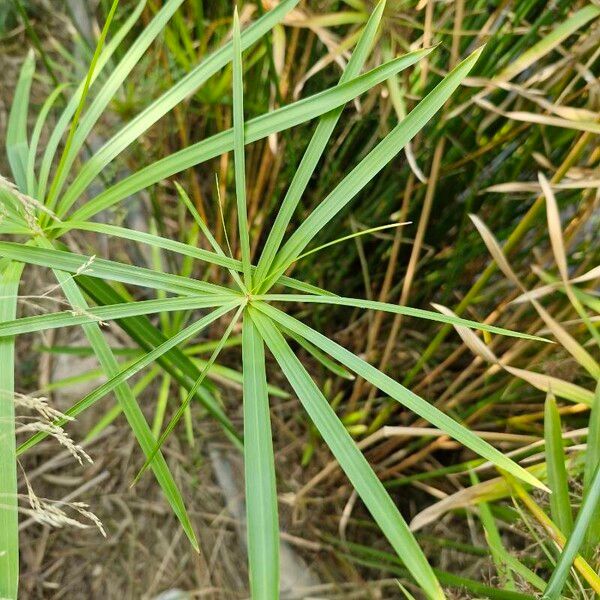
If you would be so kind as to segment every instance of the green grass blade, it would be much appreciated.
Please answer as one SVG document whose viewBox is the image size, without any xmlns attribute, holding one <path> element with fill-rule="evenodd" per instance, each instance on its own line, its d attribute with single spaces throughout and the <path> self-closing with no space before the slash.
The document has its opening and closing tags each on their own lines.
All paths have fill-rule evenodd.
<svg viewBox="0 0 600 600">
<path fill-rule="evenodd" d="M 481 47 L 457 66 L 355 167 L 317 207 L 302 223 L 280 250 L 269 273 L 284 273 L 290 264 L 297 258 L 312 239 L 369 183 L 424 126 L 439 110 L 457 88 L 473 67 L 481 52 Z"/>
<path fill-rule="evenodd" d="M 256 276 L 258 282 L 262 282 L 267 275 L 294 212 L 323 153 L 344 108 L 340 107 L 322 117 L 317 126 L 278 211 L 274 224 L 270 231 L 258 263 L 258 268 Z M 381 1 L 377 6 L 369 19 L 353 53 L 340 79 L 340 83 L 344 83 L 353 79 L 360 73 L 371 49 L 385 6 L 385 1 Z"/>
<path fill-rule="evenodd" d="M 67 129 L 72 118 L 75 113 L 83 95 L 87 77 L 84 77 L 64 109 L 49 138 L 43 156 L 39 174 L 38 188 L 36 197 L 41 201 L 45 198 L 50 171 L 63 135 Z M 90 83 L 93 83 L 102 71 L 122 41 L 136 23 L 146 3 L 146 0 L 140 0 L 130 15 L 112 38 L 108 41 L 97 60 L 96 66 L 92 74 Z"/>
<path fill-rule="evenodd" d="M 180 493 L 162 455 L 157 455 L 152 466 L 156 477 L 167 499 L 194 548 L 198 548 L 196 539 Z M 122 383 L 116 387 L 116 394 L 132 430 L 145 454 L 149 452 L 155 442 L 147 423 L 127 383 Z M 85 323 L 82 327 L 86 336 L 96 355 L 100 364 L 108 379 L 118 374 L 119 366 L 97 323 Z M 54 269 L 55 275 L 67 299 L 76 311 L 80 310 L 84 312 L 88 309 L 87 303 L 72 277 L 60 270 Z M 46 246 L 44 250 L 50 245 L 46 240 L 39 241 Z"/>
<path fill-rule="evenodd" d="M 228 257 L 214 237 L 186 192 L 179 183 L 174 182 L 179 196 L 182 199 L 188 210 L 192 215 L 200 230 L 207 239 L 213 250 L 219 257 L 222 261 L 227 261 L 223 266 L 232 265 L 228 267 L 231 276 L 241 289 L 245 289 L 243 283 L 240 277 L 236 271 L 236 269 L 241 271 L 242 267 L 241 262 L 233 260 L 233 257 Z"/>
<path fill-rule="evenodd" d="M 221 295 L 226 295 L 233 292 L 227 288 L 172 274 L 155 272 L 149 269 L 94 257 L 90 257 L 64 251 L 42 248 L 37 248 L 11 242 L 0 242 L 0 255 L 15 260 L 38 265 L 71 273 L 80 274 L 84 273 L 93 277 L 106 279 L 154 289 L 159 289 L 181 294 L 205 293 Z"/>
<path fill-rule="evenodd" d="M 68 168 L 67 161 L 71 153 L 72 144 L 89 91 L 101 52 L 117 8 L 120 0 L 113 0 L 100 34 L 84 83 L 83 90 L 72 120 L 66 142 L 57 167 L 56 172 L 51 184 L 48 196 L 45 203 L 48 208 L 54 209 L 56 203 L 55 201 L 62 185 L 68 175 Z"/>
<path fill-rule="evenodd" d="M 244 437 L 244 454 L 247 537 L 251 592 L 254 599 L 276 600 L 279 596 L 279 540 L 278 511 L 275 472 L 265 363 L 264 344 L 248 311 L 244 315 L 242 339 L 242 351 L 244 378 L 243 385 Z"/>
<path fill-rule="evenodd" d="M 589 420 L 589 426 L 585 459 L 583 485 L 584 499 L 589 492 L 592 485 L 594 472 L 600 465 L 600 382 L 597 383 L 596 389 Z M 600 518 L 596 518 L 590 525 L 587 532 L 583 552 L 591 558 L 600 546 Z"/>
<path fill-rule="evenodd" d="M 57 99 L 63 92 L 66 87 L 66 83 L 56 87 L 47 98 L 41 108 L 36 121 L 32 134 L 28 151 L 26 171 L 26 185 L 25 192 L 32 197 L 36 195 L 37 191 L 37 184 L 35 176 L 35 164 L 40 136 L 43 128 L 47 120 L 48 115 L 53 107 Z"/>
<path fill-rule="evenodd" d="M 549 341 L 544 338 L 489 325 L 466 319 L 425 310 L 388 303 L 336 296 L 280 294 L 268 294 L 254 297 L 268 302 L 269 301 L 319 303 L 362 308 L 369 310 L 376 310 L 409 316 L 466 327 L 506 336 L 545 342 Z"/>
<path fill-rule="evenodd" d="M 65 149 L 62 171 L 57 173 L 47 201 L 52 204 L 54 198 L 58 196 L 72 169 L 73 164 L 87 137 L 107 106 L 113 99 L 122 85 L 155 38 L 160 35 L 168 21 L 184 0 L 168 0 L 162 8 L 144 28 L 140 34 L 128 48 L 126 53 L 116 67 L 112 69 L 108 77 L 95 97 L 85 114 L 81 118 L 69 144 Z M 98 49 L 102 48 L 99 42 Z"/>
<path fill-rule="evenodd" d="M 193 297 L 169 298 L 139 301 L 91 308 L 84 313 L 78 314 L 74 311 L 64 311 L 31 316 L 0 323 L 0 338 L 3 337 L 63 327 L 79 325 L 94 321 L 100 322 L 127 318 L 133 316 L 217 307 L 233 302 L 240 301 L 238 296 L 230 294 L 225 296 Z"/>
<path fill-rule="evenodd" d="M 255 305 L 265 314 L 278 323 L 300 335 L 329 355 L 379 389 L 484 458 L 529 484 L 542 489 L 548 490 L 539 480 L 468 429 L 377 369 L 336 343 L 290 316 L 267 304 L 256 301 Z"/>
<path fill-rule="evenodd" d="M 389 62 L 347 82 L 249 120 L 245 123 L 245 142 L 248 144 L 320 116 L 350 101 L 396 73 L 415 63 L 430 52 L 430 50 L 419 50 Z M 143 189 L 177 173 L 232 150 L 234 138 L 232 128 L 185 148 L 147 166 L 112 186 L 88 201 L 71 215 L 74 220 L 83 221 Z"/>
<path fill-rule="evenodd" d="M 565 39 L 590 21 L 600 16 L 600 8 L 591 3 L 574 13 L 571 17 L 556 27 L 543 37 L 541 41 L 535 44 L 493 78 L 497 81 L 508 81 L 524 70 L 531 66 L 542 57 L 560 44 Z"/>
<path fill-rule="evenodd" d="M 226 256 L 215 241 L 216 246 L 220 250 L 213 252 L 207 251 L 185 243 L 172 240 L 151 234 L 109 224 L 93 222 L 68 221 L 70 222 L 58 225 L 51 228 L 63 233 L 72 229 L 95 232 L 143 243 L 153 247 L 160 248 L 197 259 L 208 263 L 218 265 L 233 271 L 242 272 L 242 265 L 241 261 Z M 295 290 L 314 295 L 336 295 L 318 287 L 290 277 L 282 276 L 275 282 Z"/>
<path fill-rule="evenodd" d="M 212 76 L 232 60 L 232 43 L 231 41 L 205 58 L 202 62 L 146 108 L 127 123 L 122 129 L 103 145 L 83 167 L 63 195 L 58 212 L 59 215 L 64 214 L 83 193 L 87 187 L 112 160 L 162 117 L 196 90 Z M 245 30 L 241 37 L 241 46 L 244 50 L 255 43 L 286 15 L 297 4 L 298 0 L 284 0 Z"/>
<path fill-rule="evenodd" d="M 470 593 L 469 598 L 489 598 L 493 600 L 534 600 L 534 596 L 514 591 L 505 590 L 490 586 L 475 580 L 460 576 L 438 569 L 433 569 L 440 582 L 446 586 L 459 590 L 463 593 Z M 402 565 L 401 559 L 387 552 L 347 541 L 343 541 L 343 548 L 352 553 L 345 556 L 350 560 L 378 570 L 392 573 L 401 576 L 406 576 L 406 570 Z M 326 539 L 336 545 L 342 546 L 342 542 L 326 536 Z M 363 557 L 369 559 L 364 561 Z"/>
<path fill-rule="evenodd" d="M 156 443 L 149 454 L 147 455 L 147 459 L 135 478 L 133 484 L 137 482 L 150 465 L 155 456 L 159 453 L 162 446 L 185 412 L 196 392 L 204 380 L 207 374 L 229 338 L 242 313 L 243 305 L 238 304 L 238 310 L 231 320 L 220 341 L 201 371 L 199 376 L 189 390 L 187 395 L 176 412 L 172 417 Z"/>
<path fill-rule="evenodd" d="M 505 549 L 494 517 L 488 503 L 484 501 L 477 503 L 477 508 L 484 531 L 486 541 L 488 545 L 501 585 L 505 586 L 512 591 L 516 590 L 511 571 L 506 564 L 505 557 L 507 553 Z M 476 485 L 480 483 L 479 479 L 474 471 L 470 471 L 471 484 Z"/>
<path fill-rule="evenodd" d="M 551 491 L 550 500 L 551 517 L 567 538 L 571 533 L 573 526 L 573 518 L 569 495 L 569 487 L 565 463 L 566 459 L 563 446 L 561 423 L 555 399 L 552 394 L 548 394 L 545 402 L 544 421 L 544 432 L 547 470 L 548 484 Z"/>
<path fill-rule="evenodd" d="M 587 530 L 598 518 L 598 509 L 600 501 L 600 465 L 596 470 L 576 519 L 573 531 L 566 543 L 542 597 L 545 600 L 552 600 L 559 598 L 568 576 L 572 564 L 584 540 Z M 600 595 L 600 588 L 593 590 Z"/>
<path fill-rule="evenodd" d="M 158 453 L 152 460 L 152 468 L 158 482 L 194 549 L 198 550 L 198 543 L 180 493 L 162 454 Z M 149 455 L 155 443 L 151 430 L 129 386 L 123 382 L 116 387 L 115 392 L 124 414 L 135 436 L 145 455 Z M 97 323 L 88 323 L 81 326 L 96 355 L 98 360 L 108 379 L 118 375 L 119 366 Z M 54 271 L 66 297 L 75 309 L 88 310 L 87 304 L 75 281 L 67 274 L 61 271 Z"/>
<path fill-rule="evenodd" d="M 14 339 L 0 339 L 0 505 L 0 598 L 17 599 L 19 573 L 18 493 L 15 439 L 14 384 Z M 16 314 L 19 283 L 23 265 L 19 263 L 0 261 L 0 322 L 14 318 Z"/>
<path fill-rule="evenodd" d="M 445 598 L 443 592 L 424 555 L 409 528 L 381 483 L 333 410 L 302 364 L 292 351 L 281 333 L 265 315 L 251 307 L 249 312 L 260 333 L 307 412 L 359 495 L 390 542 L 424 592 L 431 598 Z"/>
<path fill-rule="evenodd" d="M 331 359 L 316 347 L 308 342 L 302 337 L 288 329 L 281 327 L 282 331 L 289 337 L 290 337 L 310 354 L 326 368 L 336 375 L 345 379 L 351 380 L 355 379 L 354 375 L 346 369 Z"/>
<path fill-rule="evenodd" d="M 30 91 L 35 69 L 35 63 L 33 51 L 31 50 L 22 64 L 9 115 L 6 133 L 6 152 L 15 183 L 21 191 L 26 191 L 27 179 L 26 174 L 28 151 L 27 123 Z"/>
<path fill-rule="evenodd" d="M 239 19 L 237 8 L 235 6 L 233 21 L 233 122 L 234 148 L 234 166 L 237 215 L 242 265 L 245 286 L 248 290 L 252 289 L 252 282 L 249 233 L 249 227 L 247 217 L 245 162 L 244 112 L 243 97 L 244 93 L 241 39 Z"/>
<path fill-rule="evenodd" d="M 85 442 L 92 440 L 98 436 L 122 414 L 122 408 L 120 404 L 116 403 L 98 419 L 86 434 L 84 440 Z M 136 397 L 142 393 L 149 385 L 153 383 L 160 374 L 160 369 L 157 367 L 150 370 L 135 383 L 132 388 L 132 392 Z"/>
<path fill-rule="evenodd" d="M 133 376 L 160 359 L 166 353 L 192 337 L 236 307 L 240 303 L 231 303 L 221 307 L 192 324 L 139 358 L 124 368 L 118 370 L 103 384 L 88 394 L 65 412 L 65 416 L 73 418 L 85 411 L 95 403 L 120 386 Z M 23 453 L 45 438 L 48 435 L 42 432 L 36 434 L 19 447 L 18 454 Z M 222 421 L 224 417 L 221 410 L 217 405 L 209 406 L 210 411 Z M 58 426 L 63 426 L 69 421 L 61 419 L 54 423 Z"/>
<path fill-rule="evenodd" d="M 225 380 L 234 383 L 239 384 L 240 388 L 243 386 L 243 373 L 234 369 L 225 366 L 220 364 L 214 363 L 208 370 L 207 376 L 212 377 L 216 380 Z M 288 399 L 290 395 L 289 393 L 275 386 L 267 384 L 267 389 L 270 396 L 284 399 Z M 206 366 L 208 361 L 195 357 L 191 360 L 202 369 Z M 231 347 L 231 337 L 225 346 L 226 347 Z"/>
<path fill-rule="evenodd" d="M 183 387 L 188 389 L 201 373 L 189 356 L 176 346 L 164 354 L 158 357 L 157 361 L 161 368 Z M 167 341 L 167 337 L 149 321 L 148 317 L 142 315 L 119 320 L 116 324 L 133 339 L 139 347 L 149 352 L 158 346 Z M 197 400 L 206 408 L 209 413 L 222 427 L 225 434 L 238 449 L 242 449 L 241 439 L 232 423 L 223 412 L 220 404 L 205 387 L 201 386 L 196 392 Z M 76 279 L 78 284 L 98 305 L 103 305 L 126 302 L 127 298 L 119 293 L 103 280 L 85 276 L 80 276 Z"/>
</svg>

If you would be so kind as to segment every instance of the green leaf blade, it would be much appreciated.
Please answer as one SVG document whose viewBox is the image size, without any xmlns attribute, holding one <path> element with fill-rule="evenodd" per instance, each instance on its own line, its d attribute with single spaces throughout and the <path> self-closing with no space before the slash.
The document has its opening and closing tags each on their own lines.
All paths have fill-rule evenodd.
<svg viewBox="0 0 600 600">
<path fill-rule="evenodd" d="M 571 534 L 573 526 L 573 519 L 569 496 L 568 482 L 562 438 L 561 422 L 556 402 L 552 394 L 547 394 L 544 413 L 544 428 L 546 459 L 548 478 L 548 484 L 551 491 L 550 504 L 552 519 L 567 537 Z"/>
<path fill-rule="evenodd" d="M 244 277 L 244 283 L 247 289 L 252 289 L 252 280 L 250 250 L 249 229 L 247 215 L 246 192 L 245 157 L 244 108 L 243 98 L 244 94 L 243 81 L 242 53 L 240 27 L 237 6 L 234 11 L 233 26 L 233 123 L 234 147 L 234 166 L 237 214 L 242 265 Z"/>
<path fill-rule="evenodd" d="M 290 184 L 264 246 L 258 265 L 256 276 L 257 280 L 262 283 L 268 273 L 292 216 L 326 147 L 328 142 L 343 111 L 343 105 L 321 117 L 307 148 Z M 344 83 L 358 76 L 368 56 L 381 20 L 386 1 L 381 1 L 373 12 L 338 83 Z"/>
<path fill-rule="evenodd" d="M 389 62 L 347 82 L 249 120 L 245 125 L 245 143 L 248 144 L 320 116 L 350 101 L 396 73 L 415 63 L 429 53 L 430 49 L 416 51 Z M 232 150 L 234 141 L 233 129 L 229 129 L 189 146 L 139 170 L 88 201 L 83 206 L 72 213 L 71 218 L 78 221 L 86 220 L 141 190 L 177 173 Z"/>
<path fill-rule="evenodd" d="M 34 51 L 30 51 L 22 65 L 9 115 L 6 133 L 6 150 L 8 159 L 15 182 L 21 191 L 25 191 L 27 187 L 27 178 L 26 174 L 28 155 L 27 123 L 30 91 L 35 69 Z"/>
<path fill-rule="evenodd" d="M 18 500 L 15 437 L 14 388 L 14 364 L 15 354 L 14 339 L 0 339 L 0 513 L 0 597 L 12 600 L 16 600 L 18 591 L 19 567 Z M 14 318 L 16 314 L 19 282 L 23 264 L 4 261 L 0 274 L 0 322 Z"/>
<path fill-rule="evenodd" d="M 278 253 L 269 275 L 282 274 L 300 254 L 308 244 L 334 216 L 338 214 L 424 126 L 443 105 L 457 88 L 473 67 L 481 52 L 481 47 L 457 66 L 362 160 L 336 187 L 302 223 Z"/>
<path fill-rule="evenodd" d="M 281 333 L 269 318 L 250 307 L 249 312 L 260 333 L 315 425 L 381 529 L 425 593 L 431 598 L 445 598 L 444 594 L 433 572 L 412 533 L 383 486 L 327 401 L 286 342 Z"/>
<path fill-rule="evenodd" d="M 277 497 L 273 450 L 263 341 L 248 311 L 244 315 L 242 339 L 243 377 L 244 449 L 247 536 L 251 591 L 253 598 L 276 600 L 279 596 L 279 534 Z"/>
<path fill-rule="evenodd" d="M 365 379 L 388 395 L 484 458 L 529 484 L 542 489 L 548 490 L 539 480 L 488 443 L 435 407 L 374 367 L 336 343 L 290 316 L 267 304 L 256 302 L 255 306 L 276 322 L 300 335 L 355 373 Z"/>
</svg>

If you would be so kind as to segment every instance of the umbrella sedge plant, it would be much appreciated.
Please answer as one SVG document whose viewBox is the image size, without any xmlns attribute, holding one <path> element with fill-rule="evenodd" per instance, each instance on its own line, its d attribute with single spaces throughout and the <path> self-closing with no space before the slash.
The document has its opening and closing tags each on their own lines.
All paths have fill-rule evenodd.
<svg viewBox="0 0 600 600">
<path fill-rule="evenodd" d="M 128 75 L 184 0 L 168 0 L 107 74 L 112 55 L 135 24 L 145 4 L 142 0 L 115 33 L 109 36 L 118 1 L 113 1 L 86 76 L 59 114 L 41 153 L 37 147 L 59 94 L 54 91 L 41 108 L 30 135 L 28 128 L 29 93 L 35 70 L 33 53 L 24 61 L 9 117 L 6 150 L 12 174 L 0 181 L 2 216 L 0 251 L 0 350 L 1 356 L 0 395 L 0 597 L 15 599 L 18 588 L 17 458 L 48 435 L 41 431 L 17 446 L 15 439 L 14 382 L 15 336 L 53 328 L 81 326 L 107 381 L 78 401 L 54 425 L 61 427 L 113 391 L 146 460 L 137 477 L 150 467 L 194 549 L 198 543 L 181 494 L 160 449 L 193 398 L 197 398 L 244 454 L 250 587 L 254 598 L 278 598 L 279 544 L 277 494 L 270 421 L 265 352 L 268 348 L 318 431 L 411 576 L 428 598 L 444 598 L 443 589 L 401 514 L 319 388 L 286 340 L 298 340 L 327 366 L 355 373 L 483 458 L 527 484 L 543 488 L 543 483 L 474 433 L 351 352 L 283 311 L 288 303 L 319 303 L 409 315 L 496 334 L 544 341 L 536 337 L 452 316 L 396 305 L 338 296 L 285 275 L 313 240 L 439 111 L 471 70 L 481 51 L 476 51 L 459 64 L 349 172 L 290 236 L 287 228 L 347 103 L 435 51 L 429 48 L 407 53 L 361 75 L 383 15 L 384 1 L 380 2 L 368 20 L 337 86 L 245 121 L 242 52 L 265 37 L 298 2 L 284 0 L 242 31 L 235 12 L 232 40 L 212 53 L 120 129 L 88 158 L 80 155 L 87 138 Z M 225 253 L 181 186 L 176 186 L 180 200 L 187 207 L 210 249 L 93 220 L 95 216 L 135 193 L 191 167 L 233 150 L 240 259 Z M 90 186 L 104 169 L 156 122 L 231 62 L 233 127 L 146 166 L 91 197 Z M 247 144 L 313 119 L 319 119 L 256 263 L 252 264 L 246 197 L 244 152 Z M 69 231 L 92 231 L 164 250 L 230 272 L 230 286 L 73 252 L 67 244 Z M 203 383 L 237 324 L 242 324 L 243 437 Z M 141 370 L 158 366 L 186 390 L 182 403 L 159 435 L 154 435 L 127 381 Z M 16 319 L 22 269 L 34 265 L 50 269 L 71 309 Z M 220 318 L 228 322 L 224 333 L 200 368 L 180 348 Z M 114 320 L 144 352 L 122 368 L 104 335 L 101 323 Z M 163 332 L 152 324 L 149 315 L 186 314 L 178 331 Z M 121 293 L 122 285 L 154 291 L 157 298 L 138 301 Z"/>
</svg>

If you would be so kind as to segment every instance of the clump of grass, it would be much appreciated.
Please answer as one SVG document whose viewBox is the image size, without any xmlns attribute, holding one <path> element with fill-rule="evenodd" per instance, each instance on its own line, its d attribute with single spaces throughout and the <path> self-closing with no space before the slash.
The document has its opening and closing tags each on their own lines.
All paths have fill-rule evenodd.
<svg viewBox="0 0 600 600">
<path fill-rule="evenodd" d="M 100 399 L 115 390 L 119 403 L 90 432 L 95 434 L 123 411 L 146 457 L 138 477 L 150 466 L 192 545 L 198 546 L 184 503 L 160 449 L 181 418 L 190 419 L 189 403 L 197 397 L 245 457 L 250 584 L 254 598 L 276 598 L 278 593 L 278 509 L 268 396 L 281 391 L 267 385 L 265 343 L 326 444 L 399 557 L 385 559 L 402 576 L 408 575 L 428 597 L 443 597 L 442 584 L 492 596 L 494 589 L 466 578 L 433 569 L 410 529 L 349 434 L 350 417 L 343 423 L 291 348 L 286 337 L 296 341 L 327 369 L 359 376 L 347 409 L 351 417 L 363 389 L 373 390 L 363 417 L 372 433 L 402 404 L 421 418 L 413 432 L 419 432 L 414 449 L 421 453 L 428 438 L 417 428 L 429 422 L 442 442 L 449 436 L 510 475 L 492 484 L 519 498 L 565 549 L 546 591 L 551 597 L 561 592 L 572 559 L 594 583 L 584 558 L 576 557 L 597 498 L 597 477 L 587 474 L 586 499 L 567 545 L 533 505 L 519 478 L 529 485 L 543 487 L 544 468 L 524 469 L 486 441 L 490 434 L 469 427 L 469 418 L 455 420 L 384 373 L 404 315 L 446 324 L 403 381 L 411 383 L 454 326 L 478 360 L 570 400 L 591 404 L 589 389 L 539 378 L 532 370 L 516 369 L 494 353 L 490 333 L 515 337 L 532 352 L 541 340 L 534 331 L 521 333 L 460 317 L 493 274 L 490 268 L 453 312 L 440 305 L 440 313 L 406 307 L 430 218 L 438 179 L 462 162 L 452 142 L 459 119 L 448 119 L 468 110 L 491 112 L 483 127 L 464 136 L 472 146 L 484 141 L 497 118 L 506 118 L 506 103 L 498 110 L 488 99 L 515 91 L 507 83 L 597 15 L 593 7 L 576 12 L 546 41 L 504 64 L 499 77 L 491 74 L 498 67 L 493 58 L 507 49 L 507 39 L 500 35 L 460 63 L 461 27 L 477 28 L 484 16 L 477 12 L 465 17 L 463 9 L 455 8 L 450 65 L 452 68 L 438 84 L 429 75 L 442 69 L 428 46 L 433 42 L 431 13 L 419 47 L 360 75 L 370 55 L 377 61 L 408 47 L 402 31 L 386 20 L 391 42 L 383 41 L 383 52 L 370 52 L 380 32 L 385 5 L 332 19 L 329 25 L 360 22 L 365 29 L 351 33 L 357 45 L 345 64 L 339 85 L 245 121 L 244 53 L 281 23 L 297 2 L 286 0 L 242 32 L 237 13 L 233 17 L 232 40 L 195 66 L 194 49 L 179 26 L 179 46 L 169 19 L 181 19 L 180 1 L 168 2 L 158 10 L 107 77 L 104 71 L 145 8 L 141 1 L 112 37 L 108 35 L 118 2 L 112 4 L 86 76 L 60 116 L 40 161 L 37 160 L 38 137 L 58 92 L 47 101 L 31 137 L 27 131 L 28 95 L 34 69 L 32 56 L 24 63 L 9 121 L 7 152 L 15 185 L 5 179 L 0 192 L 4 209 L 0 231 L 22 241 L 0 242 L 4 296 L 8 299 L 0 315 L 0 347 L 8 369 L 1 385 L 9 400 L 3 402 L 2 436 L 8 458 L 0 475 L 1 492 L 16 502 L 0 511 L 6 525 L 0 538 L 6 597 L 17 597 L 16 479 L 15 458 L 46 436 L 41 431 L 18 447 L 14 443 L 14 336 L 65 326 L 81 325 L 108 381 L 82 399 L 52 424 L 56 428 L 90 408 Z M 396 230 L 379 301 L 337 296 L 303 280 L 313 269 L 318 277 L 334 269 L 342 279 L 347 260 L 339 260 L 338 247 L 316 243 L 324 258 L 318 265 L 301 259 L 311 253 L 305 249 L 326 230 L 329 238 L 338 236 L 343 210 L 360 192 L 388 181 L 386 167 L 402 149 L 411 171 L 406 198 L 416 190 L 424 196 L 400 304 L 388 304 L 402 234 Z M 171 110 L 181 124 L 181 106 L 220 76 L 221 89 L 231 88 L 232 127 L 190 145 L 185 128 L 178 128 L 184 148 L 148 164 L 90 198 L 85 192 L 114 160 Z M 79 159 L 88 135 L 156 37 L 163 32 L 173 58 L 190 72 L 139 113 L 89 158 Z M 96 215 L 123 202 L 127 197 L 188 169 L 190 198 L 183 186 L 176 185 L 177 199 L 194 221 L 194 232 L 184 241 L 173 240 L 155 230 L 149 233 L 94 221 Z M 392 334 L 377 368 L 276 306 L 319 306 L 320 312 L 337 305 L 395 315 Z M 289 185 L 281 205 L 257 218 L 259 193 L 246 183 L 246 147 L 260 139 L 292 152 L 277 135 L 318 117 L 319 121 L 299 162 L 288 171 Z M 336 163 L 324 156 L 345 103 L 385 82 L 399 122 L 379 143 L 360 136 L 343 145 L 343 152 L 354 151 L 360 159 L 345 177 Z M 244 435 L 238 433 L 206 382 L 240 323 L 243 367 Z M 15 320 L 21 263 L 51 268 L 72 309 Z M 222 227 L 208 227 L 205 202 L 192 167 L 233 150 L 235 201 L 222 216 Z M 151 269 L 72 252 L 66 245 L 72 232 L 93 232 L 136 241 L 151 248 Z M 482 523 L 502 582 L 499 597 L 517 597 L 514 576 L 545 590 L 538 576 L 504 549 L 491 510 L 479 494 L 474 478 L 469 502 L 478 502 Z M 163 375 L 162 391 L 152 427 L 147 422 L 127 381 L 146 368 Z M 559 425 L 551 399 L 548 404 L 547 431 L 552 449 L 553 521 L 565 512 L 564 471 L 560 469 Z M 599 368 L 589 353 L 535 300 L 534 307 L 550 331 L 594 378 Z M 141 351 L 123 367 L 102 335 L 101 323 L 114 321 L 137 343 Z M 456 91 L 455 106 L 437 121 L 431 171 L 426 178 L 418 164 L 425 162 L 418 134 Z M 221 318 L 228 322 L 223 336 L 212 343 L 207 360 L 195 361 L 182 351 L 197 335 Z M 389 219 L 395 194 L 387 194 L 384 202 L 362 202 L 358 213 L 366 222 Z M 182 402 L 165 427 L 166 395 L 172 380 L 182 388 Z M 319 202 L 299 204 L 321 161 L 326 160 L 326 176 L 320 177 L 315 189 Z M 584 321 L 586 312 L 560 261 L 560 283 Z M 166 251 L 185 259 L 179 275 L 164 273 L 159 252 Z M 500 246 L 485 227 L 479 227 L 498 266 L 507 267 Z M 503 250 L 511 250 L 542 204 L 531 208 Z M 470 73 L 482 77 L 484 91 L 458 88 Z M 272 61 L 276 99 L 281 100 L 281 61 Z M 127 287 L 147 288 L 157 297 L 151 300 L 137 300 Z M 371 420 L 378 389 L 390 400 Z M 419 62 L 422 68 L 402 81 L 396 75 Z M 201 279 L 193 276 L 192 260 L 206 266 Z M 368 335 L 367 355 L 370 358 L 379 333 Z M 506 271 L 518 287 L 524 286 L 508 265 Z M 405 99 L 422 98 L 410 112 Z M 160 314 L 160 327 L 155 327 L 147 316 Z M 492 135 L 489 149 L 504 132 Z M 353 547 L 353 560 L 365 550 Z M 536 21 L 536 29 L 545 25 L 545 17 Z M 472 330 L 482 330 L 485 343 Z M 401 220 L 409 213 L 405 202 Z M 460 403 L 454 398 L 444 408 Z"/>
</svg>

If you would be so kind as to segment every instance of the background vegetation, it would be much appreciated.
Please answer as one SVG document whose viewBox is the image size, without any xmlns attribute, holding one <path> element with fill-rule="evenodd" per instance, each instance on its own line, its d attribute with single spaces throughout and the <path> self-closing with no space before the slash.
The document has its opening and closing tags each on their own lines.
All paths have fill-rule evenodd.
<svg viewBox="0 0 600 600">
<path fill-rule="evenodd" d="M 599 591 L 598 468 L 600 443 L 598 244 L 600 7 L 586 2 L 387 0 L 363 73 L 417 49 L 437 46 L 434 51 L 347 104 L 291 220 L 290 231 L 297 229 L 330 192 L 457 65 L 485 43 L 478 61 L 447 103 L 314 239 L 312 248 L 364 231 L 294 262 L 287 275 L 343 296 L 411 306 L 551 339 L 555 344 L 497 335 L 387 312 L 305 302 L 278 306 L 363 358 L 496 447 L 550 487 L 553 495 L 530 487 L 481 458 L 297 336 L 293 348 L 399 508 L 448 596 L 504 598 L 548 597 L 591 598 Z M 147 475 L 130 487 L 145 460 L 110 394 L 64 428 L 70 437 L 21 447 L 19 475 L 21 515 L 21 596 L 25 598 L 154 597 L 171 587 L 214 598 L 246 597 L 248 589 L 239 434 L 243 431 L 239 323 L 219 319 L 181 345 L 179 356 L 149 364 L 130 385 L 156 438 L 192 394 L 188 382 L 206 374 L 162 449 L 199 541 L 199 554 L 192 551 L 153 478 Z M 282 541 L 282 582 L 289 597 L 393 598 L 428 591 L 394 552 L 333 458 L 268 351 L 266 355 Z M 218 246 L 240 259 L 244 241 L 238 232 L 239 167 L 230 151 L 134 192 L 128 200 L 99 214 L 96 226 L 67 232 L 64 249 L 97 259 L 74 267 L 73 294 L 84 293 L 92 305 L 165 298 L 164 287 L 155 292 L 120 284 L 100 285 L 85 269 L 99 269 L 99 257 L 219 284 L 231 282 L 227 269 L 199 263 L 105 228 L 119 226 L 214 251 L 201 230 L 205 221 Z M 53 124 L 96 57 L 99 39 L 107 45 L 134 14 L 131 27 L 81 106 L 87 108 L 137 37 L 145 31 L 164 3 L 100 2 L 92 11 L 77 1 L 54 6 L 30 0 L 0 6 L 5 137 L 11 145 L 10 107 L 22 106 L 30 136 L 41 113 Z M 302 1 L 243 55 L 243 107 L 247 120 L 336 85 L 368 20 L 378 8 L 368 0 Z M 111 137 L 215 49 L 233 38 L 233 5 L 189 0 L 179 7 L 109 101 L 97 124 L 62 172 L 66 184 Z M 63 412 L 97 386 L 102 375 L 88 341 L 71 327 L 19 335 L 16 345 L 17 436 L 21 444 L 57 417 L 39 398 Z M 229 63 L 176 105 L 102 170 L 75 209 L 141 168 L 234 126 L 234 67 Z M 246 145 L 245 186 L 251 260 L 255 265 L 314 131 L 312 120 Z M 194 321 L 187 311 L 123 320 L 102 329 L 123 369 Z M 47 268 L 27 268 L 19 289 L 18 317 L 65 309 L 65 294 Z M 39 198 L 20 187 L 10 152 L 1 165 L 5 235 L 12 233 L 9 195 Z M 36 56 L 29 111 L 17 84 L 29 47 Z M 238 6 L 242 31 L 278 3 L 243 2 Z M 38 146 L 41 164 L 52 139 L 41 118 Z M 16 294 L 5 271 L 3 298 Z M 106 541 L 95 527 L 74 531 L 100 518 Z M 69 155 L 68 128 L 58 147 Z M 15 319 L 5 301 L 0 320 Z M 51 172 L 61 174 L 60 151 Z M 51 220 L 33 205 L 36 218 Z"/>
</svg>

